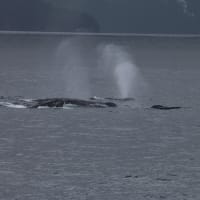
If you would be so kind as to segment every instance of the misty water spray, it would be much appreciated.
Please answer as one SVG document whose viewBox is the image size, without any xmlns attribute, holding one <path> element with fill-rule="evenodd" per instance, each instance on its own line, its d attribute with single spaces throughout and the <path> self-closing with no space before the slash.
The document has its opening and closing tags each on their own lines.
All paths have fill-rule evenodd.
<svg viewBox="0 0 200 200">
<path fill-rule="evenodd" d="M 101 47 L 103 61 L 105 65 L 108 72 L 112 74 L 113 78 L 114 81 L 118 89 L 118 95 L 122 98 L 126 98 L 134 96 L 134 98 L 137 94 L 139 89 L 138 87 L 141 79 L 141 76 L 138 68 L 134 62 L 133 59 L 126 49 L 118 45 L 108 44 Z"/>
<path fill-rule="evenodd" d="M 69 38 L 71 39 L 64 40 L 59 46 L 57 52 L 57 59 L 62 68 L 62 74 L 60 78 L 64 79 L 63 80 L 64 88 L 64 95 L 73 98 L 81 98 L 86 99 L 90 97 L 91 96 L 90 91 L 90 76 L 89 72 L 90 60 L 91 60 L 89 55 L 87 55 L 88 49 L 90 49 L 89 44 L 90 46 L 90 42 L 86 40 L 86 41 L 79 38 Z"/>
</svg>

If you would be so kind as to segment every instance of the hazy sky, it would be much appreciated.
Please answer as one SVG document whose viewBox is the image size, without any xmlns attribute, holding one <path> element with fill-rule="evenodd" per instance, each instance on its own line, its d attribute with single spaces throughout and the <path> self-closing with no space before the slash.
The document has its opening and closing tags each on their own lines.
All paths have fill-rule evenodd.
<svg viewBox="0 0 200 200">
<path fill-rule="evenodd" d="M 200 20 L 200 0 L 0 0 L 0 30 L 30 30 L 53 31 L 85 31 L 108 32 L 125 32 L 148 33 L 200 33 L 200 28 L 199 24 Z"/>
</svg>

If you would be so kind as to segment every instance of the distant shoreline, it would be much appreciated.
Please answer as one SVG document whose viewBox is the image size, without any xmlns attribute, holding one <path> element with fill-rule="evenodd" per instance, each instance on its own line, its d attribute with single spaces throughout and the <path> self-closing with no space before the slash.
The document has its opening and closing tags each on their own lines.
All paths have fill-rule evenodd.
<svg viewBox="0 0 200 200">
<path fill-rule="evenodd" d="M 37 35 L 58 36 L 96 36 L 115 37 L 164 37 L 173 38 L 177 37 L 182 38 L 200 38 L 200 34 L 149 34 L 131 33 L 100 33 L 82 32 L 49 32 L 31 31 L 0 31 L 0 35 Z"/>
</svg>

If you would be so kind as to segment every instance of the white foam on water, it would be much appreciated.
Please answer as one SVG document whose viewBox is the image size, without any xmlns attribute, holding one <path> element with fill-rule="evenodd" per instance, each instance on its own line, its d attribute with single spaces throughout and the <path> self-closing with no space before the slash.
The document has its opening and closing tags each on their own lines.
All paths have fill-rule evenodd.
<svg viewBox="0 0 200 200">
<path fill-rule="evenodd" d="M 78 107 L 78 106 L 71 104 L 64 104 L 63 109 L 72 109 L 76 107 Z"/>
<path fill-rule="evenodd" d="M 26 106 L 22 105 L 14 104 L 6 102 L 0 102 L 0 105 L 5 107 L 12 108 L 22 109 L 27 108 Z"/>
<path fill-rule="evenodd" d="M 47 106 L 40 106 L 36 109 L 46 109 L 50 107 Z"/>
<path fill-rule="evenodd" d="M 26 102 L 32 102 L 34 100 L 32 99 L 20 99 Z"/>
</svg>

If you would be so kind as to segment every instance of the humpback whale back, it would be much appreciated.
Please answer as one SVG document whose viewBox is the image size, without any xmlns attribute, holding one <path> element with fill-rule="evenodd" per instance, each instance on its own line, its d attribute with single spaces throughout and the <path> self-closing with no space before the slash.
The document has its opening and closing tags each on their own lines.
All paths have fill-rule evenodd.
<svg viewBox="0 0 200 200">
<path fill-rule="evenodd" d="M 113 107 L 117 107 L 117 104 L 113 102 L 109 101 L 91 100 L 72 99 L 70 98 L 54 98 L 34 99 L 24 99 L 20 97 L 10 98 L 12 97 L 1 97 L 0 100 L 0 105 L 6 107 L 10 107 L 36 108 L 44 107 L 53 108 L 62 108 L 66 105 L 72 105 L 80 107 L 93 107 L 100 108 Z"/>
</svg>

